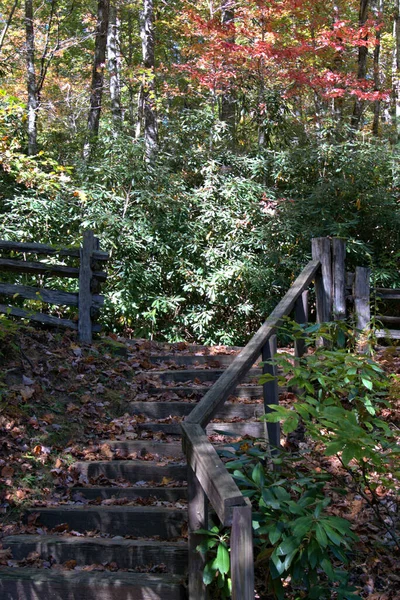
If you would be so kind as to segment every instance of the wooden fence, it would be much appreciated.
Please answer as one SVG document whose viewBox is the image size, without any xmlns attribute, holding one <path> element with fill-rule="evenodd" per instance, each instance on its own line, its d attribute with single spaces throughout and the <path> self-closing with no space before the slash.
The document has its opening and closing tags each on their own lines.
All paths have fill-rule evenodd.
<svg viewBox="0 0 400 600">
<path fill-rule="evenodd" d="M 97 332 L 101 329 L 99 325 L 95 323 L 100 308 L 104 303 L 104 296 L 99 294 L 100 284 L 106 280 L 107 276 L 100 266 L 106 264 L 109 258 L 109 254 L 100 250 L 99 241 L 91 230 L 86 230 L 83 235 L 83 242 L 81 248 L 67 248 L 57 249 L 43 244 L 33 243 L 23 243 L 0 240 L 0 251 L 22 254 L 22 258 L 0 258 L 0 271 L 23 274 L 44 275 L 62 278 L 79 278 L 79 293 L 74 293 L 56 290 L 43 287 L 38 287 L 0 283 L 0 295 L 15 297 L 31 300 L 39 300 L 46 304 L 73 306 L 78 307 L 78 322 L 66 319 L 5 304 L 0 304 L 0 313 L 7 314 L 47 325 L 68 328 L 78 331 L 80 342 L 91 343 L 93 332 Z M 60 264 L 38 261 L 29 261 L 25 258 L 28 254 L 72 258 L 79 260 L 79 267 L 68 266 Z"/>
</svg>

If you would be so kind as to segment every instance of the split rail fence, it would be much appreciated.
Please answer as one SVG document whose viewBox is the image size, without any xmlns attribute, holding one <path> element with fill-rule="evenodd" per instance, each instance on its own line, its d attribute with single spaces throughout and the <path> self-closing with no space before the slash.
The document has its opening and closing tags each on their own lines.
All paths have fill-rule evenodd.
<svg viewBox="0 0 400 600">
<path fill-rule="evenodd" d="M 78 322 L 67 319 L 6 304 L 0 304 L 0 313 L 26 319 L 46 325 L 77 330 L 81 342 L 90 343 L 92 339 L 92 334 L 101 330 L 101 326 L 95 322 L 98 317 L 99 309 L 104 305 L 104 296 L 99 294 L 101 283 L 106 282 L 107 274 L 101 267 L 106 264 L 109 259 L 108 253 L 100 250 L 99 240 L 90 229 L 83 233 L 83 241 L 81 247 L 58 249 L 47 245 L 35 243 L 24 243 L 0 240 L 0 251 L 21 255 L 21 258 L 0 258 L 0 271 L 34 275 L 42 275 L 60 278 L 75 278 L 79 280 L 79 292 L 73 293 L 48 288 L 6 283 L 0 283 L 0 296 L 15 297 L 31 300 L 39 300 L 44 303 L 53 305 L 72 306 L 78 308 Z M 49 257 L 71 258 L 79 260 L 79 267 L 56 263 L 26 260 L 26 255 L 43 255 Z"/>
</svg>

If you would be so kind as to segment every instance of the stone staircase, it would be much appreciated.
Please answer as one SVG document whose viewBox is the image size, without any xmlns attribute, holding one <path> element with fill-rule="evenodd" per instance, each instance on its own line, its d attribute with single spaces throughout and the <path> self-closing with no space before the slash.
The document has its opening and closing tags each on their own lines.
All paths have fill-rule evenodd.
<svg viewBox="0 0 400 600">
<path fill-rule="evenodd" d="M 97 442 L 110 448 L 110 458 L 106 460 L 78 461 L 74 466 L 82 482 L 70 490 L 66 500 L 65 491 L 60 490 L 60 503 L 27 509 L 25 517 L 26 522 L 36 526 L 35 533 L 10 536 L 2 540 L 3 548 L 11 548 L 13 560 L 23 562 L 11 567 L 0 567 L 0 599 L 5 600 L 175 600 L 186 598 L 187 543 L 186 468 L 180 440 L 180 422 L 232 361 L 239 349 L 215 349 L 192 346 L 187 349 L 166 354 L 149 353 L 151 383 L 146 399 L 130 403 L 130 413 L 134 418 L 133 435 Z M 256 382 L 261 370 L 255 367 L 206 430 L 214 444 L 224 445 L 232 441 L 235 436 L 264 436 L 264 425 L 256 419 L 263 412 L 262 389 Z"/>
</svg>

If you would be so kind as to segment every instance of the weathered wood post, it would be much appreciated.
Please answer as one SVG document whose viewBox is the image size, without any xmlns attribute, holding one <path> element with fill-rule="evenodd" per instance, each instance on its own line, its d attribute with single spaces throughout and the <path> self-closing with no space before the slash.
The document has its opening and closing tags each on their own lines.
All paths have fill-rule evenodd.
<svg viewBox="0 0 400 600">
<path fill-rule="evenodd" d="M 354 305 L 356 320 L 356 328 L 362 332 L 359 336 L 358 347 L 358 352 L 366 352 L 367 349 L 366 338 L 368 332 L 367 329 L 371 318 L 370 303 L 370 276 L 371 270 L 367 267 L 356 267 L 353 288 Z"/>
<path fill-rule="evenodd" d="M 231 534 L 231 568 L 232 590 L 232 600 L 247 600 L 254 599 L 254 565 L 253 550 L 252 527 L 252 511 L 251 506 L 233 507 L 233 518 Z"/>
<path fill-rule="evenodd" d="M 206 587 L 203 582 L 203 572 L 206 561 L 206 556 L 199 553 L 196 549 L 199 544 L 203 541 L 204 537 L 194 532 L 199 529 L 207 529 L 208 525 L 208 513 L 207 498 L 192 468 L 188 464 L 188 535 L 189 553 L 188 557 L 189 561 L 188 571 L 189 595 L 189 600 L 206 600 L 208 596 Z"/>
<path fill-rule="evenodd" d="M 296 323 L 300 324 L 304 324 L 308 322 L 308 289 L 302 293 L 302 294 L 296 301 L 295 305 L 294 314 L 295 319 Z M 301 358 L 305 351 L 305 342 L 302 336 L 294 341 L 295 352 L 295 358 Z"/>
<path fill-rule="evenodd" d="M 332 238 L 332 264 L 333 286 L 333 318 L 337 321 L 344 320 L 346 317 L 346 275 L 345 266 L 346 244 L 344 239 L 338 238 Z"/>
<path fill-rule="evenodd" d="M 317 322 L 322 323 L 330 321 L 332 316 L 332 291 L 333 287 L 332 280 L 332 263 L 331 240 L 328 238 L 312 238 L 312 258 L 321 262 L 321 272 L 316 276 L 315 283 L 316 302 Z"/>
<path fill-rule="evenodd" d="M 88 230 L 83 233 L 83 242 L 80 251 L 79 286 L 79 315 L 78 328 L 79 340 L 84 343 L 91 343 L 92 339 L 92 321 L 91 317 L 92 299 L 92 292 L 91 288 L 93 272 L 92 271 L 92 257 L 95 246 L 95 240 L 93 230 Z"/>
<path fill-rule="evenodd" d="M 276 377 L 277 371 L 276 367 L 271 361 L 276 353 L 277 351 L 277 335 L 272 335 L 264 346 L 262 352 L 263 370 L 263 374 L 268 374 L 273 376 L 275 378 L 263 384 L 264 409 L 266 413 L 272 412 L 270 405 L 279 405 L 279 396 L 278 383 Z M 270 448 L 271 452 L 280 447 L 280 423 L 267 423 L 267 428 Z"/>
</svg>

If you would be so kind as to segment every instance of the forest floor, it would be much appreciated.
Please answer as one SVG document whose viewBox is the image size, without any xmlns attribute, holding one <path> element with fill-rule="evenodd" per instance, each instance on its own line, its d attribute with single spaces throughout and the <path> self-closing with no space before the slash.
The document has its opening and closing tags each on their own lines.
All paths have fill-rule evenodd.
<svg viewBox="0 0 400 600">
<path fill-rule="evenodd" d="M 134 342 L 113 336 L 100 338 L 89 346 L 80 345 L 70 331 L 62 334 L 17 325 L 5 320 L 0 335 L 0 509 L 2 516 L 0 527 L 0 564 L 19 567 L 7 548 L 1 548 L 1 538 L 18 533 L 48 533 L 35 524 L 34 512 L 27 523 L 20 518 L 27 507 L 39 507 L 81 502 L 73 493 L 73 487 L 80 485 L 97 485 L 98 481 L 82 481 L 82 475 L 74 469 L 74 460 L 124 460 L 141 457 L 116 452 L 101 440 L 124 438 L 163 439 L 166 435 L 137 429 L 137 424 L 145 421 L 144 417 L 129 414 L 127 408 L 130 401 L 155 401 L 149 389 L 156 384 L 151 371 L 157 367 L 149 360 L 150 354 L 167 355 L 172 351 L 184 353 L 190 351 L 185 343 L 171 345 L 139 340 Z M 350 485 L 345 496 L 331 490 L 332 512 L 349 520 L 359 539 L 351 564 L 351 578 L 362 596 L 369 600 L 400 600 L 400 557 L 387 535 L 384 524 L 377 519 L 373 509 L 351 486 L 336 457 L 328 457 L 316 452 L 314 469 L 329 471 L 342 486 Z M 385 369 L 392 373 L 400 374 L 400 349 L 382 349 L 375 357 Z M 398 524 L 398 505 L 383 487 L 379 492 L 381 500 Z M 400 428 L 399 398 L 393 398 L 393 406 L 383 417 Z M 40 556 L 32 556 L 25 564 L 45 568 L 54 567 Z M 287 405 L 296 400 L 294 394 L 285 393 L 280 400 Z M 118 564 L 95 567 L 116 570 Z M 122 487 L 127 483 L 121 480 L 109 483 Z M 174 486 L 177 482 L 171 481 L 163 484 Z M 62 529 L 53 533 L 63 535 Z M 73 564 L 62 568 L 76 568 Z"/>
</svg>

